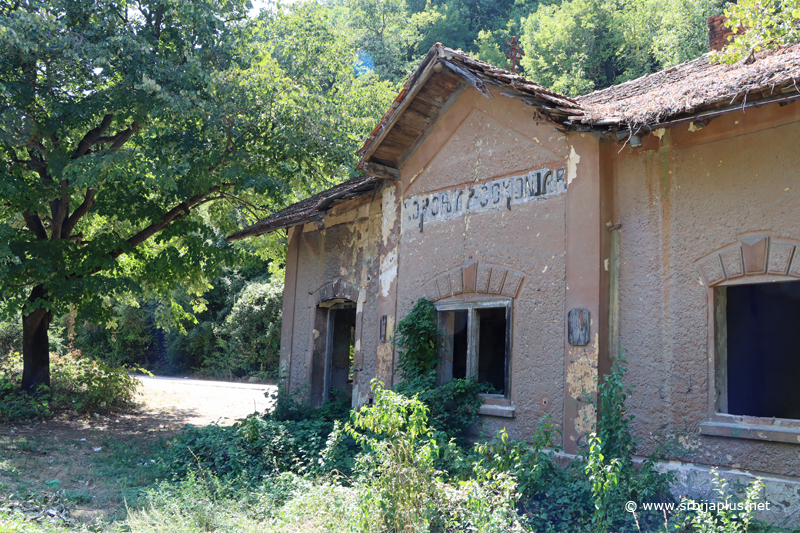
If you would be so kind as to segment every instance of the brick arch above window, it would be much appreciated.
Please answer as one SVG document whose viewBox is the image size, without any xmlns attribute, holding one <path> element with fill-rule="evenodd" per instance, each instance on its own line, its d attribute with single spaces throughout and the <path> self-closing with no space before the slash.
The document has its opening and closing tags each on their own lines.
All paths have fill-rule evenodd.
<svg viewBox="0 0 800 533">
<path fill-rule="evenodd" d="M 800 279 L 800 241 L 774 237 L 767 233 L 741 235 L 736 243 L 731 244 L 717 250 L 699 260 L 695 263 L 706 286 L 713 286 L 735 281 L 741 281 L 753 276 L 770 276 L 779 279 Z"/>
<path fill-rule="evenodd" d="M 356 285 L 340 278 L 324 284 L 311 294 L 309 300 L 310 306 L 315 306 L 331 300 L 347 300 L 357 302 L 359 297 L 360 288 Z"/>
<path fill-rule="evenodd" d="M 424 284 L 424 290 L 427 299 L 433 302 L 456 295 L 474 293 L 510 297 L 515 298 L 519 292 L 525 280 L 525 275 L 518 271 L 502 266 L 481 263 L 473 261 L 438 275 Z"/>
</svg>

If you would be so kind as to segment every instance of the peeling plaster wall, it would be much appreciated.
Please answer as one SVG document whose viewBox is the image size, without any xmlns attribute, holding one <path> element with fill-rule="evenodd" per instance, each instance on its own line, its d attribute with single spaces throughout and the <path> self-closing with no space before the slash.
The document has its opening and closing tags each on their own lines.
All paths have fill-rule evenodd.
<svg viewBox="0 0 800 533">
<path fill-rule="evenodd" d="M 296 288 L 294 302 L 292 336 L 288 339 L 282 338 L 281 353 L 291 352 L 290 390 L 307 395 L 314 336 L 314 317 L 318 296 L 317 291 L 327 284 L 342 281 L 354 285 L 360 290 L 357 303 L 356 336 L 356 366 L 363 368 L 357 375 L 354 391 L 354 402 L 361 403 L 365 402 L 369 383 L 376 373 L 375 351 L 378 343 L 379 323 L 377 312 L 379 285 L 379 245 L 381 238 L 381 198 L 369 201 L 370 195 L 365 200 L 344 204 L 329 211 L 323 230 L 312 224 L 303 225 L 299 239 L 295 272 Z"/>
<path fill-rule="evenodd" d="M 475 260 L 479 266 L 495 265 L 516 271 L 526 276 L 513 302 L 512 351 L 510 393 L 516 418 L 481 416 L 481 430 L 488 435 L 505 426 L 513 438 L 528 439 L 544 414 L 551 414 L 555 421 L 561 421 L 563 414 L 564 380 L 564 337 L 566 210 L 566 194 L 562 189 L 549 196 L 460 215 L 423 224 L 421 233 L 418 224 L 407 224 L 409 205 L 402 208 L 403 231 L 399 245 L 397 315 L 401 320 L 419 298 L 426 296 L 423 286 L 439 275 Z M 490 101 L 470 88 L 462 93 L 402 168 L 402 202 L 409 198 L 496 179 L 520 175 L 543 168 L 566 169 L 570 149 L 564 137 L 547 124 L 536 124 L 531 108 L 511 99 L 496 97 Z M 471 294 L 452 296 L 446 300 L 488 298 L 494 294 Z"/>
<path fill-rule="evenodd" d="M 800 444 L 791 444 L 699 435 L 699 425 L 713 415 L 714 392 L 710 389 L 713 367 L 708 361 L 713 349 L 713 324 L 709 318 L 710 291 L 701 280 L 694 262 L 719 248 L 736 242 L 744 232 L 770 233 L 773 238 L 800 239 L 800 103 L 781 107 L 773 105 L 717 118 L 700 131 L 683 124 L 644 138 L 644 146 L 638 149 L 613 147 L 616 215 L 614 222 L 620 222 L 620 344 L 629 354 L 628 382 L 637 385 L 629 405 L 636 418 L 633 428 L 637 436 L 642 438 L 641 454 L 653 452 L 653 439 L 675 438 L 689 451 L 674 459 L 796 477 L 800 474 Z"/>
</svg>

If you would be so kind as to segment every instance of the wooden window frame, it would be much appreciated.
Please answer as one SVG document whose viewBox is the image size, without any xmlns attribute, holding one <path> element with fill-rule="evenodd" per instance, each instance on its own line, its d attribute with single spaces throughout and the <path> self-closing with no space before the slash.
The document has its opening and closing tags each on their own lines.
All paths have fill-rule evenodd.
<svg viewBox="0 0 800 533">
<path fill-rule="evenodd" d="M 738 438 L 742 439 L 800 444 L 800 419 L 769 418 L 729 414 L 727 402 L 727 288 L 731 286 L 766 283 L 798 281 L 798 279 L 785 276 L 761 275 L 737 278 L 708 287 L 708 379 L 709 388 L 707 421 L 700 423 L 700 434 L 710 436 Z"/>
<path fill-rule="evenodd" d="M 513 299 L 508 297 L 499 297 L 490 299 L 472 300 L 463 300 L 447 302 L 439 302 L 435 304 L 438 326 L 443 341 L 445 336 L 445 329 L 442 324 L 439 313 L 451 311 L 468 311 L 467 360 L 466 376 L 478 376 L 479 360 L 478 350 L 480 339 L 480 329 L 477 311 L 481 309 L 489 309 L 504 308 L 506 313 L 504 388 L 504 394 L 481 394 L 485 398 L 510 400 L 511 396 L 511 375 L 513 311 Z M 441 360 L 445 360 L 448 343 L 441 342 L 442 349 Z M 439 364 L 439 379 L 442 380 L 442 365 Z"/>
</svg>

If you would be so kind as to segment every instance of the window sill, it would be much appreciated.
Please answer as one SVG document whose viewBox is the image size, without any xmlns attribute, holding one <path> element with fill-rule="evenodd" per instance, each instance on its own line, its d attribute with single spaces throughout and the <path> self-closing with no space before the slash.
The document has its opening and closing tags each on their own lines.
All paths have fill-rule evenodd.
<svg viewBox="0 0 800 533">
<path fill-rule="evenodd" d="M 481 395 L 485 402 L 480 406 L 479 415 L 507 418 L 515 418 L 515 408 L 510 400 L 492 395 Z"/>
<path fill-rule="evenodd" d="M 746 417 L 731 417 L 731 421 L 709 421 L 700 424 L 700 435 L 736 438 L 770 442 L 776 442 L 800 444 L 800 426 L 796 420 L 768 419 L 762 419 Z"/>
</svg>

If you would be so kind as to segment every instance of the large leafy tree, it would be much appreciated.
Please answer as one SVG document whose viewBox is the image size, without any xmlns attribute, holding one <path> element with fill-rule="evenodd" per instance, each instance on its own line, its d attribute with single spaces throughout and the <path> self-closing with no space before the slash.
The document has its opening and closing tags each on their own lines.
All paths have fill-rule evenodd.
<svg viewBox="0 0 800 533">
<path fill-rule="evenodd" d="M 526 75 L 535 81 L 563 93 L 573 96 L 600 89 L 693 59 L 708 51 L 708 34 L 706 18 L 720 10 L 721 0 L 632 0 L 621 2 L 614 0 L 566 0 L 559 4 L 541 5 L 524 20 L 522 42 L 526 56 L 521 60 Z"/>
<path fill-rule="evenodd" d="M 256 21 L 248 19 L 249 0 L 3 0 L 0 4 L 0 282 L 4 314 L 23 313 L 23 388 L 49 383 L 48 329 L 53 318 L 70 309 L 95 322 L 109 315 L 107 303 L 120 295 L 140 293 L 169 300 L 172 288 L 179 282 L 199 293 L 208 286 L 205 280 L 232 255 L 212 221 L 224 219 L 233 208 L 280 205 L 317 186 L 329 184 L 352 167 L 354 141 L 388 99 L 386 87 L 355 78 L 345 41 L 327 30 L 318 8 L 308 4 L 288 13 L 269 9 Z M 215 203 L 224 203 L 225 208 L 209 209 Z"/>
</svg>

